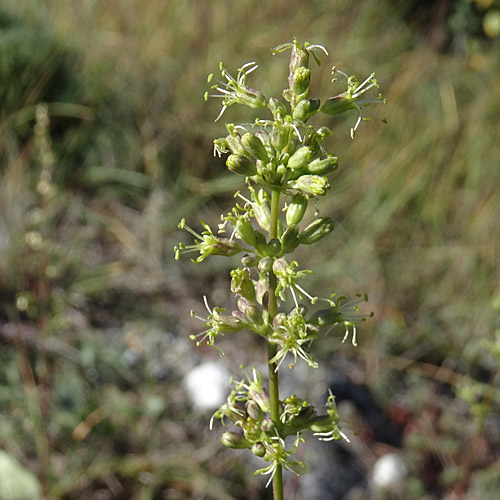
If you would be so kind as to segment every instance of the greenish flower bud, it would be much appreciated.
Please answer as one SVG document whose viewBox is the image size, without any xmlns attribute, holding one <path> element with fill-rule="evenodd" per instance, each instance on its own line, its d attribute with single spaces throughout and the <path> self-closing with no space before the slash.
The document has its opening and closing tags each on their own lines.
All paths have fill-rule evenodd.
<svg viewBox="0 0 500 500">
<path fill-rule="evenodd" d="M 251 442 L 247 440 L 244 436 L 239 434 L 235 432 L 226 432 L 222 435 L 221 440 L 222 444 L 229 448 L 236 449 L 245 449 L 251 447 Z"/>
<path fill-rule="evenodd" d="M 255 245 L 254 245 L 257 251 L 262 254 L 266 252 L 265 251 L 267 246 L 267 241 L 265 235 L 259 231 L 255 231 L 256 240 Z"/>
<path fill-rule="evenodd" d="M 272 113 L 275 120 L 279 120 L 283 118 L 287 113 L 286 106 L 280 101 L 277 98 L 271 97 L 268 102 L 268 107 Z"/>
<path fill-rule="evenodd" d="M 305 122 L 319 109 L 320 104 L 320 100 L 316 98 L 309 99 L 304 99 L 299 102 L 295 107 L 292 114 L 293 118 L 300 121 Z"/>
<path fill-rule="evenodd" d="M 261 439 L 262 433 L 257 423 L 247 421 L 245 426 L 242 428 L 245 430 L 243 430 L 245 438 L 251 442 L 254 442 L 260 439 Z"/>
<path fill-rule="evenodd" d="M 241 141 L 247 152 L 257 159 L 261 160 L 264 162 L 268 162 L 268 154 L 264 145 L 260 138 L 253 134 L 249 132 L 242 135 Z"/>
<path fill-rule="evenodd" d="M 307 49 L 303 48 L 297 40 L 294 40 L 290 59 L 289 72 L 291 76 L 295 71 L 298 67 L 308 68 L 309 60 L 309 53 Z"/>
<path fill-rule="evenodd" d="M 264 432 L 271 432 L 274 428 L 274 424 L 271 418 L 267 418 L 263 420 L 261 424 L 261 430 Z"/>
<path fill-rule="evenodd" d="M 256 239 L 255 232 L 252 225 L 249 221 L 240 219 L 236 225 L 236 232 L 241 239 L 246 243 L 251 246 L 255 246 Z"/>
<path fill-rule="evenodd" d="M 264 302 L 266 294 L 269 292 L 269 284 L 267 279 L 260 279 L 257 281 L 256 288 L 256 299 L 258 303 L 262 305 Z"/>
<path fill-rule="evenodd" d="M 307 245 L 312 244 L 318 241 L 331 232 L 334 228 L 334 224 L 333 220 L 329 217 L 322 217 L 317 219 L 307 226 L 304 230 L 299 236 L 299 243 Z"/>
<path fill-rule="evenodd" d="M 237 154 L 230 154 L 226 161 L 226 164 L 229 170 L 233 172 L 244 176 L 251 177 L 257 173 L 257 169 L 255 165 L 248 157 Z"/>
<path fill-rule="evenodd" d="M 289 169 L 295 170 L 299 170 L 305 168 L 311 160 L 313 155 L 313 151 L 311 147 L 307 146 L 301 146 L 289 159 L 287 165 Z"/>
<path fill-rule="evenodd" d="M 252 207 L 254 212 L 255 218 L 258 224 L 264 231 L 268 232 L 270 228 L 271 218 L 271 212 L 270 207 L 268 201 L 268 197 L 266 193 L 262 188 L 256 195 L 254 191 L 252 198 L 253 202 Z"/>
<path fill-rule="evenodd" d="M 327 177 L 315 175 L 304 175 L 296 179 L 292 187 L 305 193 L 314 196 L 323 196 L 330 187 Z"/>
<path fill-rule="evenodd" d="M 283 234 L 280 239 L 281 243 L 281 255 L 292 252 L 298 246 L 299 242 L 298 238 L 299 230 L 298 225 L 294 224 L 288 227 Z"/>
<path fill-rule="evenodd" d="M 290 139 L 291 127 L 287 124 L 276 124 L 273 128 L 271 135 L 271 143 L 275 150 L 279 153 L 287 146 Z"/>
<path fill-rule="evenodd" d="M 328 155 L 326 159 L 318 159 L 314 160 L 308 164 L 306 171 L 310 174 L 319 175 L 325 175 L 335 170 L 338 166 L 338 158 L 332 155 Z"/>
<path fill-rule="evenodd" d="M 298 224 L 302 220 L 307 208 L 308 202 L 307 198 L 301 193 L 297 193 L 292 199 L 290 203 L 287 208 L 286 215 L 286 221 L 288 225 Z"/>
<path fill-rule="evenodd" d="M 353 99 L 350 98 L 341 94 L 340 96 L 331 97 L 325 102 L 321 108 L 321 112 L 328 115 L 335 115 L 343 113 L 350 110 L 357 109 Z"/>
<path fill-rule="evenodd" d="M 273 273 L 277 276 L 282 276 L 286 275 L 286 273 L 289 267 L 289 264 L 285 258 L 280 258 L 273 261 Z"/>
<path fill-rule="evenodd" d="M 261 254 L 263 254 L 266 250 L 267 241 L 265 236 L 259 231 L 255 231 L 255 244 L 254 246 L 257 251 Z"/>
<path fill-rule="evenodd" d="M 262 419 L 263 413 L 260 407 L 256 402 L 252 400 L 248 400 L 245 404 L 246 411 L 249 417 L 256 421 L 260 421 Z"/>
<path fill-rule="evenodd" d="M 248 308 L 254 304 L 249 300 L 243 296 L 239 298 L 237 303 L 238 309 L 238 310 L 244 314 L 245 314 Z"/>
<path fill-rule="evenodd" d="M 255 298 L 255 287 L 253 281 L 247 273 L 242 268 L 238 268 L 231 271 L 230 274 L 232 278 L 231 283 L 231 291 L 235 294 L 240 295 L 251 302 L 254 302 Z"/>
<path fill-rule="evenodd" d="M 240 320 L 241 323 L 244 324 L 247 322 L 246 316 L 242 313 L 239 311 L 233 310 L 231 314 L 231 315 L 239 320 Z"/>
<path fill-rule="evenodd" d="M 251 399 L 255 401 L 259 406 L 264 413 L 270 413 L 270 403 L 269 396 L 264 388 L 262 388 L 259 390 L 253 387 L 251 387 L 248 392 Z"/>
<path fill-rule="evenodd" d="M 297 95 L 301 95 L 308 91 L 311 76 L 311 72 L 308 68 L 302 67 L 297 67 L 289 79 L 289 87 L 292 92 Z"/>
<path fill-rule="evenodd" d="M 246 254 L 241 258 L 241 262 L 243 266 L 248 267 L 254 267 L 258 265 L 260 261 L 260 257 L 256 254 L 254 253 L 250 253 L 252 254 Z"/>
<path fill-rule="evenodd" d="M 226 141 L 228 146 L 232 153 L 244 156 L 248 155 L 248 154 L 241 142 L 241 136 L 237 134 L 231 135 L 233 134 L 226 136 Z"/>
<path fill-rule="evenodd" d="M 274 238 L 269 241 L 267 245 L 266 252 L 267 256 L 272 257 L 274 257 L 280 254 L 282 248 L 281 245 L 280 240 L 276 238 Z"/>
<path fill-rule="evenodd" d="M 253 454 L 259 457 L 264 457 L 264 456 L 266 453 L 266 449 L 262 442 L 257 442 L 252 445 L 251 450 Z"/>
<path fill-rule="evenodd" d="M 265 273 L 269 272 L 272 268 L 273 262 L 272 258 L 268 256 L 262 258 L 259 263 L 258 266 L 258 270 Z"/>
<path fill-rule="evenodd" d="M 266 152 L 268 156 L 267 165 L 269 166 L 273 161 L 275 152 L 273 147 L 271 143 L 271 138 L 270 134 L 262 130 L 256 133 L 256 137 L 260 139 L 265 148 Z"/>
<path fill-rule="evenodd" d="M 294 154 L 297 150 L 300 147 L 301 143 L 296 137 L 292 136 L 290 143 L 288 147 L 287 152 L 290 156 Z"/>
<path fill-rule="evenodd" d="M 247 319 L 252 325 L 261 326 L 263 323 L 263 319 L 261 311 L 250 301 L 246 297 L 241 296 L 238 300 L 237 304 L 240 311 L 244 314 Z"/>
</svg>

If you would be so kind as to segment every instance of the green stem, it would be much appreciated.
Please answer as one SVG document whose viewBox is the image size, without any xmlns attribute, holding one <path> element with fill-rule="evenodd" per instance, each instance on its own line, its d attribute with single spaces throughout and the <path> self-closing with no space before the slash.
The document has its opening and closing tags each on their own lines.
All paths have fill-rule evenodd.
<svg viewBox="0 0 500 500">
<path fill-rule="evenodd" d="M 279 385 L 278 371 L 276 369 L 276 363 L 268 363 L 269 381 L 269 390 L 271 414 L 271 418 L 278 432 L 280 431 Z M 271 222 L 269 234 L 270 239 L 277 238 L 280 201 L 280 190 L 273 190 L 271 197 Z M 272 271 L 269 274 L 269 292 L 268 307 L 269 319 L 271 322 L 277 313 L 277 298 L 275 293 L 277 282 L 276 277 Z M 274 500 L 284 500 L 282 467 L 279 464 L 273 479 L 273 492 Z M 277 355 L 277 345 L 268 342 L 268 361 Z"/>
</svg>

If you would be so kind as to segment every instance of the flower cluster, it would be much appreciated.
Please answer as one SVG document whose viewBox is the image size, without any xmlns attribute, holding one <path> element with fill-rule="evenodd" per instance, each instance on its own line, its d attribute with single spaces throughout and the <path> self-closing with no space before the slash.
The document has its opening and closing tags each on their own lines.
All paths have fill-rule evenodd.
<svg viewBox="0 0 500 500">
<path fill-rule="evenodd" d="M 234 103 L 268 112 L 267 117 L 240 124 L 226 123 L 224 135 L 214 140 L 214 155 L 224 159 L 228 170 L 244 178 L 248 193 L 237 191 L 235 206 L 223 216 L 215 234 L 208 224 L 202 223 L 204 230 L 199 234 L 181 221 L 179 227 L 186 229 L 195 238 L 193 244 L 180 243 L 175 248 L 176 259 L 183 253 L 196 253 L 197 264 L 212 255 L 239 256 L 241 264 L 231 271 L 231 290 L 236 299 L 236 307 L 230 314 L 222 307 L 209 308 L 206 297 L 207 318 L 191 314 L 203 322 L 205 328 L 200 334 L 191 336 L 195 341 L 214 345 L 218 336 L 247 330 L 265 339 L 268 347 L 269 392 L 263 386 L 261 373 L 254 369 L 251 377 L 235 383 L 226 401 L 214 415 L 213 419 L 228 420 L 239 429 L 222 434 L 222 442 L 230 448 L 249 449 L 269 464 L 256 472 L 270 475 L 270 482 L 282 468 L 292 470 L 303 464 L 292 457 L 303 438 L 304 432 L 309 430 L 324 440 L 346 438 L 342 432 L 333 394 L 329 395 L 322 415 L 311 404 L 295 395 L 279 401 L 277 372 L 286 362 L 291 369 L 301 360 L 313 368 L 319 367 L 311 352 L 311 346 L 322 332 L 327 333 L 337 324 L 344 328 L 344 342 L 352 332 L 352 343 L 356 345 L 356 323 L 366 317 L 358 311 L 358 304 L 367 297 L 360 296 L 351 301 L 333 294 L 328 298 L 319 298 L 307 292 L 301 283 L 311 275 L 312 271 L 304 269 L 290 255 L 301 245 L 312 246 L 334 231 L 334 221 L 328 216 L 308 217 L 308 207 L 312 199 L 326 195 L 332 187 L 329 177 L 338 167 L 338 157 L 327 150 L 326 142 L 333 132 L 326 126 L 317 127 L 309 124 L 310 118 L 318 114 L 333 116 L 354 110 L 358 116 L 351 133 L 351 137 L 365 118 L 362 113 L 372 104 L 385 102 L 380 94 L 375 98 L 366 97 L 367 92 L 379 85 L 373 74 L 361 81 L 333 67 L 334 81 L 345 81 L 346 89 L 321 103 L 319 98 L 310 96 L 311 70 L 309 66 L 310 58 L 320 64 L 320 57 L 328 54 L 324 47 L 295 41 L 274 48 L 275 55 L 290 49 L 288 85 L 280 98 L 266 96 L 247 85 L 247 77 L 258 68 L 255 62 L 244 64 L 233 77 L 221 62 L 220 69 L 222 79 L 212 86 L 213 96 L 222 98 L 222 109 L 216 120 Z M 308 313 L 302 301 L 307 301 L 313 309 L 320 303 L 328 306 Z M 295 435 L 294 443 L 287 448 L 284 439 Z"/>
<path fill-rule="evenodd" d="M 326 414 L 318 415 L 317 410 L 307 401 L 293 395 L 279 402 L 281 415 L 279 422 L 273 422 L 270 416 L 270 405 L 269 396 L 262 384 L 262 374 L 252 367 L 252 376 L 234 383 L 226 402 L 212 415 L 211 428 L 215 419 L 219 419 L 224 424 L 227 419 L 240 429 L 240 432 L 231 431 L 223 433 L 221 440 L 225 446 L 235 449 L 250 449 L 253 454 L 264 459 L 269 465 L 256 471 L 256 474 L 270 474 L 270 482 L 279 466 L 296 473 L 294 468 L 305 466 L 301 461 L 291 459 L 299 444 L 303 442 L 302 433 L 306 430 L 311 430 L 322 440 L 347 439 L 340 426 L 340 418 L 336 409 L 334 398 L 331 392 L 325 406 Z M 285 440 L 286 436 L 296 436 L 291 448 L 286 449 Z"/>
</svg>

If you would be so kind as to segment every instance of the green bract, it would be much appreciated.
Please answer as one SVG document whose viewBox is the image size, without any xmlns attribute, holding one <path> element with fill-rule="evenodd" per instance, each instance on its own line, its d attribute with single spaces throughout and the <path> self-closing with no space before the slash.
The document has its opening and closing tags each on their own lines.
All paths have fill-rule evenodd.
<svg viewBox="0 0 500 500">
<path fill-rule="evenodd" d="M 265 338 L 268 349 L 268 391 L 264 386 L 262 373 L 252 368 L 252 376 L 235 383 L 226 402 L 218 409 L 213 418 L 231 421 L 239 430 L 223 433 L 223 445 L 238 449 L 248 448 L 268 464 L 256 472 L 270 475 L 275 500 L 283 500 L 282 469 L 294 471 L 304 464 L 292 458 L 306 431 L 312 431 L 323 440 L 344 438 L 333 395 L 329 395 L 324 407 L 317 408 L 295 395 L 279 400 L 278 372 L 285 362 L 290 368 L 303 361 L 313 368 L 319 367 L 311 352 L 313 342 L 337 325 L 344 328 L 344 341 L 352 331 L 352 342 L 356 345 L 356 323 L 364 318 L 356 305 L 367 297 L 349 301 L 343 297 L 318 298 L 310 294 L 299 284 L 313 273 L 309 270 L 300 270 L 297 260 L 286 259 L 298 246 L 316 244 L 333 231 L 334 223 L 330 216 L 308 217 L 307 209 L 310 199 L 326 195 L 331 188 L 328 176 L 338 168 L 338 157 L 327 151 L 325 141 L 333 133 L 326 125 L 316 127 L 307 123 L 312 116 L 321 114 L 334 116 L 347 111 L 356 111 L 359 117 L 351 131 L 351 137 L 364 118 L 361 113 L 372 104 L 385 102 L 381 97 L 367 98 L 364 93 L 379 85 L 373 74 L 361 82 L 333 67 L 332 74 L 346 84 L 346 89 L 322 102 L 316 97 L 309 97 L 312 72 L 309 66 L 311 56 L 319 65 L 321 56 L 329 55 L 324 47 L 295 41 L 274 48 L 274 55 L 291 49 L 287 87 L 282 93 L 282 98 L 265 96 L 259 91 L 247 86 L 247 77 L 258 68 L 254 62 L 242 65 L 234 79 L 224 65 L 220 64 L 221 81 L 212 87 L 222 99 L 222 108 L 217 121 L 230 105 L 239 104 L 262 111 L 263 115 L 252 123 L 226 124 L 227 136 L 214 140 L 214 155 L 225 158 L 228 170 L 244 177 L 249 194 L 235 193 L 238 202 L 223 218 L 216 235 L 206 223 L 200 235 L 182 221 L 180 225 L 196 238 L 193 245 L 178 244 L 175 249 L 177 259 L 181 253 L 198 252 L 197 263 L 212 255 L 231 257 L 240 253 L 242 266 L 231 270 L 231 291 L 236 297 L 237 308 L 229 314 L 221 307 L 209 308 L 206 297 L 207 319 L 194 315 L 204 323 L 205 330 L 192 338 L 213 346 L 217 336 L 246 330 Z M 319 302 L 328 304 L 309 313 L 303 303 L 305 299 L 313 306 Z M 286 436 L 296 436 L 293 444 L 285 446 Z"/>
</svg>

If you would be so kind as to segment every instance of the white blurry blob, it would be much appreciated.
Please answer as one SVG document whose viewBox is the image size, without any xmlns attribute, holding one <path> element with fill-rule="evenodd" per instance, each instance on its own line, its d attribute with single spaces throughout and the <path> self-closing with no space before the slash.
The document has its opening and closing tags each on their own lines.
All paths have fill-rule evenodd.
<svg viewBox="0 0 500 500">
<path fill-rule="evenodd" d="M 401 486 L 406 475 L 406 467 L 399 455 L 395 453 L 389 453 L 380 457 L 375 464 L 373 471 L 373 481 L 376 486 L 382 489 L 393 489 Z"/>
<path fill-rule="evenodd" d="M 37 478 L 32 472 L 25 468 L 11 455 L 4 451 L 0 450 L 0 500 L 37 500 L 41 499 L 41 486 Z"/>
<path fill-rule="evenodd" d="M 229 390 L 229 383 L 230 375 L 219 363 L 211 362 L 206 362 L 192 369 L 184 378 L 184 384 L 187 390 L 188 397 L 195 408 L 202 411 L 215 410 L 225 401 Z"/>
</svg>

